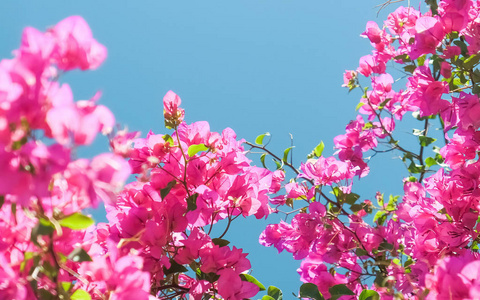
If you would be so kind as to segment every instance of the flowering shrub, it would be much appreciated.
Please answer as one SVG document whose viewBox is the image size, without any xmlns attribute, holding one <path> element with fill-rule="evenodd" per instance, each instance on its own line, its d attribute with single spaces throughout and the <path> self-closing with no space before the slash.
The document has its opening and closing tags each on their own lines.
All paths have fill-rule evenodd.
<svg viewBox="0 0 480 300">
<path fill-rule="evenodd" d="M 163 99 L 165 127 L 170 132 L 162 134 L 149 133 L 141 139 L 138 133 L 116 130 L 115 118 L 107 107 L 97 104 L 100 93 L 87 100 L 75 101 L 68 84 L 60 84 L 57 80 L 62 73 L 73 69 L 92 70 L 100 66 L 107 54 L 106 48 L 94 39 L 86 21 L 77 16 L 67 18 L 45 32 L 30 28 L 24 30 L 20 48 L 14 52 L 14 58 L 0 61 L 0 230 L 0 299 L 248 299 L 263 291 L 262 300 L 283 299 L 281 289 L 271 286 L 267 289 L 249 273 L 251 265 L 247 254 L 224 238 L 234 220 L 240 217 L 266 218 L 271 214 L 281 213 L 278 207 L 290 207 L 291 220 L 268 225 L 260 236 L 260 244 L 291 253 L 301 264 L 298 272 L 302 283 L 297 297 L 307 299 L 473 299 L 480 298 L 478 238 L 480 167 L 477 154 L 480 150 L 480 70 L 480 1 L 428 1 L 431 9 L 425 13 L 403 5 L 389 15 L 383 26 L 369 21 L 362 36 L 369 40 L 374 50 L 361 58 L 357 70 L 345 71 L 343 86 L 363 93 L 357 108 L 359 114 L 334 141 L 336 152 L 334 156 L 322 156 L 324 144 L 320 143 L 298 169 L 289 162 L 290 147 L 279 157 L 266 147 L 265 134 L 258 136 L 254 143 L 238 140 L 234 131 L 228 128 L 219 133 L 210 131 L 208 122 L 185 123 L 180 97 L 170 90 Z M 378 191 L 373 202 L 354 193 L 358 178 L 369 175 L 368 156 L 389 151 L 399 151 L 410 175 L 403 180 L 404 196 L 387 196 Z M 410 151 L 395 138 L 395 126 L 408 112 L 422 124 L 422 129 L 413 129 L 419 144 L 419 152 Z M 111 151 L 89 159 L 75 158 L 77 147 L 90 145 L 98 133 L 109 134 Z M 106 206 L 108 223 L 97 224 L 81 210 L 98 205 L 101 200 Z M 262 150 L 261 167 L 254 166 L 247 155 L 249 148 Z M 428 131 L 435 121 L 442 127 L 444 137 L 438 142 Z M 264 162 L 267 156 L 272 157 L 278 168 L 270 170 Z M 387 62 L 403 70 L 387 74 Z M 405 85 L 401 90 L 393 77 L 403 76 Z M 123 186 L 129 174 L 136 174 L 136 181 Z M 215 236 L 213 226 L 225 229 Z M 360 87 L 366 79 L 369 87 Z"/>
</svg>

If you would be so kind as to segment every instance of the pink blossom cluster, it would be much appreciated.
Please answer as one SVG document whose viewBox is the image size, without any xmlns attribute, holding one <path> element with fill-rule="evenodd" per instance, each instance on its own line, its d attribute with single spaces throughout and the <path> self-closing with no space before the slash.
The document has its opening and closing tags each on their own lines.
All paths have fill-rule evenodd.
<svg viewBox="0 0 480 300">
<path fill-rule="evenodd" d="M 289 221 L 267 226 L 260 238 L 261 244 L 292 253 L 294 258 L 302 260 L 298 271 L 303 282 L 315 284 L 325 298 L 329 298 L 339 285 L 344 285 L 352 292 L 344 295 L 360 295 L 369 286 L 384 299 L 403 297 L 418 299 L 478 299 L 476 282 L 478 226 L 480 197 L 479 182 L 480 174 L 477 154 L 480 149 L 480 101 L 477 88 L 479 47 L 480 1 L 439 1 L 437 10 L 433 9 L 424 14 L 411 7 L 400 7 L 389 15 L 382 29 L 374 22 L 368 22 L 363 37 L 368 38 L 373 48 L 372 54 L 361 57 L 357 71 L 345 71 L 343 86 L 352 90 L 361 86 L 359 73 L 370 79 L 370 87 L 363 89 L 363 95 L 357 108 L 360 114 L 366 115 L 367 121 L 360 115 L 346 127 L 346 133 L 335 138 L 336 157 L 317 156 L 302 164 L 295 181 L 285 185 L 285 199 L 302 200 L 308 204 Z M 411 176 L 404 181 L 404 194 L 402 200 L 392 196 L 388 201 L 378 192 L 376 198 L 378 207 L 369 200 L 358 203 L 359 196 L 352 192 L 356 177 L 366 176 L 370 171 L 365 153 L 372 155 L 396 150 L 401 153 Z M 417 119 L 424 123 L 424 129 L 415 131 L 421 150 L 417 153 L 408 150 L 394 138 L 395 122 L 401 121 L 407 112 L 412 112 Z M 444 147 L 437 147 L 432 157 L 426 157 L 427 147 L 437 139 L 428 136 L 430 124 L 434 118 L 439 118 L 444 134 Z M 390 61 L 403 68 L 408 75 L 403 90 L 394 90 L 395 78 L 387 72 L 387 65 Z M 375 211 L 373 224 L 367 224 L 368 215 Z M 375 277 L 375 284 L 368 283 L 368 277 Z"/>
<path fill-rule="evenodd" d="M 73 153 L 78 146 L 91 144 L 98 133 L 111 134 L 115 124 L 115 118 L 108 108 L 97 104 L 100 93 L 89 100 L 75 101 L 69 84 L 60 84 L 57 80 L 62 73 L 73 69 L 90 70 L 96 69 L 104 61 L 107 53 L 105 47 L 95 40 L 86 22 L 80 17 L 74 16 L 66 19 L 44 32 L 31 28 L 26 28 L 23 33 L 20 48 L 14 51 L 14 58 L 0 60 L 0 159 L 1 163 L 0 204 L 0 226 L 2 233 L 0 240 L 0 299 L 35 299 L 49 296 L 66 299 L 68 295 L 80 295 L 93 288 L 99 296 L 110 295 L 110 299 L 126 299 L 126 293 L 133 293 L 139 290 L 149 293 L 149 273 L 142 271 L 143 258 L 128 255 L 115 257 L 112 252 L 108 259 L 98 248 L 99 233 L 93 229 L 91 218 L 80 213 L 82 209 L 98 205 L 99 201 L 114 202 L 117 194 L 130 173 L 130 166 L 121 156 L 111 153 L 100 154 L 90 159 L 74 158 Z M 128 287 L 129 277 L 136 274 L 144 277 L 145 284 L 134 283 L 138 290 Z M 95 284 L 86 283 L 89 277 Z M 117 276 L 124 271 L 125 276 Z"/>
<path fill-rule="evenodd" d="M 283 171 L 274 172 L 251 165 L 242 145 L 243 140 L 237 140 L 234 130 L 227 128 L 221 133 L 211 132 L 207 122 L 184 123 L 184 111 L 180 107 L 181 99 L 170 90 L 164 98 L 164 114 L 166 126 L 174 129 L 173 135 L 149 133 L 145 139 L 136 139 L 129 161 L 134 173 L 139 174 L 136 181 L 127 185 L 118 198 L 116 204 L 107 206 L 110 238 L 124 246 L 120 250 L 128 253 L 134 250 L 147 262 L 143 269 L 151 273 L 152 289 L 159 298 L 168 294 L 167 286 L 180 295 L 188 294 L 195 299 L 201 299 L 204 294 L 218 294 L 225 299 L 241 299 L 254 296 L 260 290 L 255 284 L 242 280 L 241 274 L 251 269 L 250 263 L 242 249 L 226 246 L 221 238 L 213 239 L 209 234 L 213 226 L 226 218 L 227 225 L 240 215 L 261 218 L 268 216 L 272 210 L 269 204 L 270 195 L 279 191 Z M 197 280 L 184 273 L 180 282 L 174 267 L 189 266 L 197 273 Z"/>
</svg>

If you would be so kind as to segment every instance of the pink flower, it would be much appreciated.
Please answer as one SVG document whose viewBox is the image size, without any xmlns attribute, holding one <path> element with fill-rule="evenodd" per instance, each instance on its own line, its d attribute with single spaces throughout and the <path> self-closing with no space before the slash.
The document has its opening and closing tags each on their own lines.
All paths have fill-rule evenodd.
<svg viewBox="0 0 480 300">
<path fill-rule="evenodd" d="M 237 273 L 231 269 L 224 269 L 219 272 L 220 277 L 218 280 L 218 293 L 226 300 L 239 300 L 248 299 L 256 295 L 259 291 L 259 287 L 252 283 L 246 281 L 242 281 L 238 273 Z"/>
<path fill-rule="evenodd" d="M 415 26 L 416 33 L 415 36 L 415 41 L 409 54 L 412 59 L 416 59 L 421 56 L 428 53 L 432 54 L 436 53 L 436 47 L 440 44 L 444 37 L 446 33 L 440 21 L 436 18 L 427 16 L 423 16 L 418 19 Z"/>
<path fill-rule="evenodd" d="M 179 125 L 183 121 L 185 112 L 181 107 L 180 109 L 181 100 L 179 96 L 172 91 L 168 91 L 163 100 L 164 112 L 165 123 L 167 127 L 173 128 Z"/>
<path fill-rule="evenodd" d="M 79 16 L 72 16 L 63 20 L 50 29 L 50 33 L 56 38 L 58 46 L 57 64 L 59 68 L 66 71 L 78 68 L 85 70 L 98 68 L 105 59 L 107 55 L 107 51 L 105 47 L 96 41 L 93 37 L 90 28 L 84 19 Z"/>
</svg>

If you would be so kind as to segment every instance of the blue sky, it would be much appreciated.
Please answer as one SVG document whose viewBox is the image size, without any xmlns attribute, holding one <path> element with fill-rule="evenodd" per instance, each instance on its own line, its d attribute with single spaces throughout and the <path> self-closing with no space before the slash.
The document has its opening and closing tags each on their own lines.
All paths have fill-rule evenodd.
<svg viewBox="0 0 480 300">
<path fill-rule="evenodd" d="M 108 59 L 102 67 L 92 72 L 72 72 L 63 79 L 71 84 L 76 99 L 89 99 L 98 89 L 104 93 L 101 102 L 112 110 L 120 123 L 145 134 L 151 129 L 157 133 L 163 133 L 162 97 L 169 90 L 174 90 L 182 99 L 187 122 L 206 120 L 210 122 L 212 131 L 220 131 L 227 127 L 233 128 L 239 137 L 253 141 L 257 135 L 268 131 L 272 133 L 271 147 L 279 154 L 290 145 L 290 132 L 294 138 L 294 161 L 297 166 L 322 139 L 326 143 L 325 155 L 333 154 L 333 137 L 344 132 L 345 125 L 356 116 L 355 107 L 361 95 L 357 90 L 350 94 L 341 86 L 344 69 L 356 69 L 360 57 L 371 52 L 369 41 L 358 36 L 364 31 L 367 20 L 373 20 L 382 23 L 388 11 L 392 11 L 394 7 L 388 8 L 377 17 L 378 5 L 384 1 L 374 0 L 361 1 L 343 0 L 309 0 L 175 1 L 27 1 L 3 1 L 0 5 L 0 57 L 10 57 L 11 50 L 18 47 L 22 30 L 26 25 L 44 29 L 71 15 L 82 15 L 91 26 L 94 36 L 109 49 Z M 250 253 L 254 275 L 266 285 L 276 285 L 289 295 L 300 287 L 296 270 L 300 264 L 288 254 L 276 255 L 276 249 L 260 247 L 257 242 L 259 234 L 268 222 L 251 219 L 237 223 L 227 237 L 233 244 Z M 371 160 L 372 175 L 362 180 L 355 191 L 361 194 L 362 199 L 373 199 L 376 190 L 397 194 L 401 192 L 401 178 L 406 174 L 399 161 L 392 160 L 393 152 Z M 93 149 L 81 152 L 86 156 L 106 150 L 106 140 L 98 138 Z M 277 222 L 278 218 L 274 218 L 269 222 Z"/>
</svg>

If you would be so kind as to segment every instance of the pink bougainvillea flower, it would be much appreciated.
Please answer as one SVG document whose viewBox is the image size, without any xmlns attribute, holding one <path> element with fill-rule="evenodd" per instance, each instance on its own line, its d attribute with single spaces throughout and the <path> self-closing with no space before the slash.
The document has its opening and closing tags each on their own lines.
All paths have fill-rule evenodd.
<svg viewBox="0 0 480 300">
<path fill-rule="evenodd" d="M 78 68 L 82 70 L 93 69 L 97 69 L 107 56 L 107 51 L 105 47 L 96 41 L 93 37 L 90 28 L 84 19 L 79 16 L 72 16 L 63 20 L 48 31 L 56 38 L 58 47 L 58 53 L 56 58 L 56 62 L 59 68 L 66 71 Z"/>
</svg>

